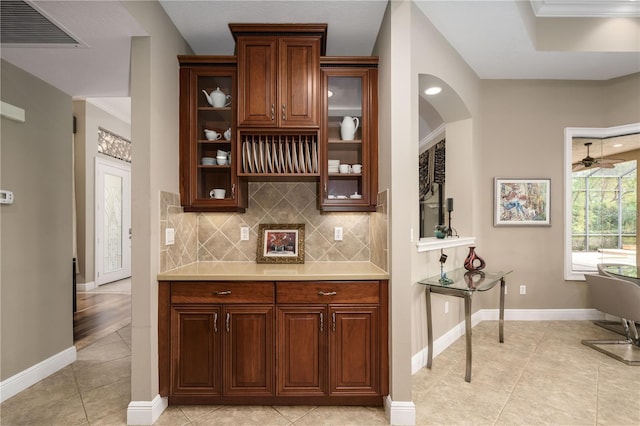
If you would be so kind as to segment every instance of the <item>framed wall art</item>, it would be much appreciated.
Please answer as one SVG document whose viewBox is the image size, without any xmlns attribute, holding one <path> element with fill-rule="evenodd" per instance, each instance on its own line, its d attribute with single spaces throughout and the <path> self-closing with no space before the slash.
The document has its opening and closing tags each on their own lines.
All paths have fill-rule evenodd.
<svg viewBox="0 0 640 426">
<path fill-rule="evenodd" d="M 550 226 L 550 179 L 506 178 L 495 178 L 494 193 L 494 226 Z"/>
<path fill-rule="evenodd" d="M 304 234 L 305 224 L 260 224 L 258 236 L 257 253 L 256 259 L 257 263 L 304 263 L 305 257 L 304 247 L 305 241 Z"/>
</svg>

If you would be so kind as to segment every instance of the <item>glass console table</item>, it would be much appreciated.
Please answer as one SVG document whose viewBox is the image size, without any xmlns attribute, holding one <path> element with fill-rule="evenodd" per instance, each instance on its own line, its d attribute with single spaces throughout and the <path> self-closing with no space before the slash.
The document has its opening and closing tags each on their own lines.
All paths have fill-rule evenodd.
<svg viewBox="0 0 640 426">
<path fill-rule="evenodd" d="M 418 281 L 418 284 L 426 286 L 425 294 L 426 298 L 428 345 L 427 368 L 431 369 L 433 354 L 433 339 L 432 322 L 431 293 L 440 294 L 463 298 L 465 306 L 466 361 L 465 381 L 470 383 L 471 377 L 472 348 L 471 315 L 471 300 L 474 293 L 478 291 L 486 291 L 491 289 L 500 282 L 499 334 L 499 342 L 504 343 L 504 335 L 503 331 L 504 323 L 505 276 L 513 271 L 486 272 L 482 271 L 470 272 L 461 268 L 446 273 L 446 280 L 439 275 Z"/>
<path fill-rule="evenodd" d="M 604 265 L 602 269 L 605 274 L 633 282 L 640 285 L 640 277 L 638 273 L 638 269 L 636 265 L 608 264 L 610 265 Z"/>
</svg>

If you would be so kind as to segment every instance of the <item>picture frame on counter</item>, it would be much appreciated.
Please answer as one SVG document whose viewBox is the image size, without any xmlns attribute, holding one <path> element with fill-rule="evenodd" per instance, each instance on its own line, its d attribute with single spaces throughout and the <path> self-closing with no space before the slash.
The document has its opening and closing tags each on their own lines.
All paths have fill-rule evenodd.
<svg viewBox="0 0 640 426">
<path fill-rule="evenodd" d="M 536 179 L 522 178 L 495 178 L 494 191 L 494 226 L 550 226 L 550 186 L 551 180 L 547 178 Z"/>
<path fill-rule="evenodd" d="M 305 224 L 260 224 L 259 227 L 256 259 L 257 263 L 304 263 L 305 259 Z"/>
</svg>

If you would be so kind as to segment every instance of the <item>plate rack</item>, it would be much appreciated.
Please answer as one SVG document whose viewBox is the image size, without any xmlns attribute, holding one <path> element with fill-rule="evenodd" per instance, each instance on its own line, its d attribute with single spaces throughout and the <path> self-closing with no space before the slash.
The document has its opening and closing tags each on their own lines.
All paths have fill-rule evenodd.
<svg viewBox="0 0 640 426">
<path fill-rule="evenodd" d="M 239 152 L 240 158 L 239 176 L 319 176 L 319 150 L 317 133 L 299 134 L 263 134 L 249 133 L 240 135 L 240 148 Z"/>
</svg>

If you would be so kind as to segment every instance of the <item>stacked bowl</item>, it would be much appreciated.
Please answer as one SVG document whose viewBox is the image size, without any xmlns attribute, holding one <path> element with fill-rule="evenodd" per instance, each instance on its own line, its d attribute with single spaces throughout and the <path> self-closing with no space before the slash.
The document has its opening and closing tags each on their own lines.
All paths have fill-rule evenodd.
<svg viewBox="0 0 640 426">
<path fill-rule="evenodd" d="M 216 165 L 216 159 L 212 157 L 202 157 L 201 161 L 202 163 L 202 165 Z"/>
</svg>

